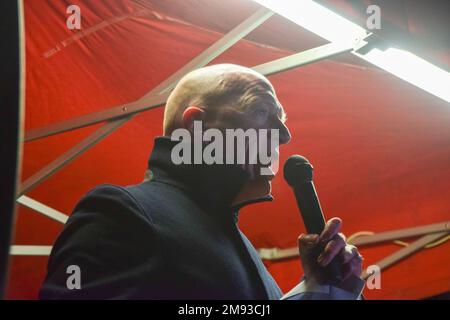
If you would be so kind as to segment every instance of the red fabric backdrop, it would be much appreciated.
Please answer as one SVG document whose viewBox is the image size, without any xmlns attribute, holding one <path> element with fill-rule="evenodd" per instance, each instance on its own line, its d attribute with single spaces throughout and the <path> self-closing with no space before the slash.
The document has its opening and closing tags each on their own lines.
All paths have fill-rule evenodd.
<svg viewBox="0 0 450 320">
<path fill-rule="evenodd" d="M 270 77 L 288 114 L 288 125 L 293 135 L 293 142 L 281 149 L 281 162 L 294 152 L 307 156 L 316 168 L 316 184 L 326 216 L 340 216 L 344 222 L 344 231 L 347 235 L 363 230 L 379 232 L 393 229 L 410 227 L 450 220 L 450 105 L 380 70 L 328 60 Z M 135 100 L 143 95 L 219 38 L 222 34 L 172 19 L 132 1 L 59 1 L 25 0 L 26 59 L 26 130 Z M 142 113 L 29 193 L 30 197 L 68 214 L 81 196 L 99 183 L 134 184 L 142 181 L 154 136 L 161 134 L 163 108 Z M 422 298 L 450 290 L 450 242 L 434 248 L 425 250 L 382 272 L 382 290 L 366 290 L 367 298 Z M 241 214 L 240 225 L 256 247 L 295 247 L 297 236 L 304 231 L 290 190 L 280 175 L 273 182 L 275 201 L 246 208 Z M 94 130 L 95 126 L 24 144 L 23 181 Z M 16 256 L 12 259 L 8 298 L 35 298 L 45 273 L 47 257 Z M 20 207 L 15 232 L 14 245 L 51 245 L 61 230 L 62 225 L 24 207 Z M 293 53 L 243 40 L 212 63 L 227 62 L 251 66 Z M 296 284 L 303 273 L 297 259 L 267 264 L 284 292 Z M 367 266 L 398 249 L 397 245 L 386 245 L 361 249 Z M 82 16 L 82 31 L 69 31 L 66 26 L 66 7 L 71 4 L 79 4 Z"/>
</svg>

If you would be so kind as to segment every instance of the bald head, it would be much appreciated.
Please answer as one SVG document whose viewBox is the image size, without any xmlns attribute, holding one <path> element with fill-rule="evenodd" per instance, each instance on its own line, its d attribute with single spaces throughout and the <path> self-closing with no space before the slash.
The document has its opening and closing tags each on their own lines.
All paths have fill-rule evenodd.
<svg viewBox="0 0 450 320">
<path fill-rule="evenodd" d="M 268 103 L 278 104 L 273 87 L 267 79 L 262 75 L 249 68 L 231 64 L 219 64 L 198 69 L 189 73 L 182 78 L 170 95 L 166 104 L 164 116 L 164 135 L 169 136 L 175 129 L 183 127 L 183 113 L 189 107 L 194 106 L 204 111 L 204 117 L 202 120 L 210 127 L 220 128 L 223 127 L 239 127 L 240 123 L 239 114 L 243 112 L 247 107 L 261 102 Z M 224 123 L 224 119 L 228 119 L 229 123 Z"/>
</svg>

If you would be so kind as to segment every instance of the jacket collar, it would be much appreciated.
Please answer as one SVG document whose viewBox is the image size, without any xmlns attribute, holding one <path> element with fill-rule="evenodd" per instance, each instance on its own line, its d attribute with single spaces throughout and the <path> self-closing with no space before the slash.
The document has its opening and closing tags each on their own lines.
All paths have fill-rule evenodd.
<svg viewBox="0 0 450 320">
<path fill-rule="evenodd" d="M 222 164 L 191 164 L 174 164 L 171 157 L 173 147 L 181 142 L 178 141 L 171 141 L 170 137 L 157 137 L 154 143 L 154 147 L 149 160 L 148 164 L 152 174 L 152 180 L 164 182 L 175 185 L 181 188 L 192 197 L 197 204 L 207 211 L 230 214 L 230 212 L 237 218 L 238 210 L 244 206 L 252 203 L 264 201 L 271 201 L 273 198 L 269 196 L 262 197 L 242 204 L 237 207 L 232 207 L 232 202 L 237 196 L 249 175 L 240 167 L 236 165 Z M 192 148 L 193 144 L 188 146 Z"/>
</svg>

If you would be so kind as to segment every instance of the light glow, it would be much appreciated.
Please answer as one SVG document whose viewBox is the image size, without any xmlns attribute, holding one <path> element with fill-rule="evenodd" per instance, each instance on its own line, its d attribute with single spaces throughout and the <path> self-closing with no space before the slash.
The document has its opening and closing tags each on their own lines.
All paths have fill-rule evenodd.
<svg viewBox="0 0 450 320">
<path fill-rule="evenodd" d="M 367 35 L 366 30 L 313 1 L 309 0 L 254 0 L 258 3 L 278 14 L 288 19 L 315 34 L 331 42 L 337 42 L 341 43 L 346 42 L 353 43 L 356 38 L 361 38 Z"/>
<path fill-rule="evenodd" d="M 362 40 L 368 33 L 365 29 L 311 0 L 253 0 L 258 3 L 292 21 L 302 27 L 323 38 L 333 43 L 354 44 L 356 39 Z M 353 50 L 352 53 L 361 58 L 410 83 L 450 103 L 450 73 L 437 67 L 423 59 L 410 52 L 396 48 L 390 48 L 383 51 L 376 47 L 365 54 L 361 54 Z"/>
<path fill-rule="evenodd" d="M 441 98 L 450 103 L 450 73 L 437 67 L 423 59 L 407 51 L 395 48 L 390 48 L 384 51 L 375 48 L 364 55 L 354 52 L 354 54 L 396 76 L 428 92 Z"/>
</svg>

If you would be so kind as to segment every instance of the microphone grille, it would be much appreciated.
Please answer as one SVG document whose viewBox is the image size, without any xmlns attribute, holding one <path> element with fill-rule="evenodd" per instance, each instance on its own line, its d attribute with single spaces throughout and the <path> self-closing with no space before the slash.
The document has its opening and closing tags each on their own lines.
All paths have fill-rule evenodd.
<svg viewBox="0 0 450 320">
<path fill-rule="evenodd" d="M 293 187 L 293 186 L 304 183 L 311 182 L 313 177 L 313 168 L 309 161 L 305 157 L 298 155 L 292 155 L 287 160 L 284 165 L 284 177 L 288 184 Z"/>
</svg>

